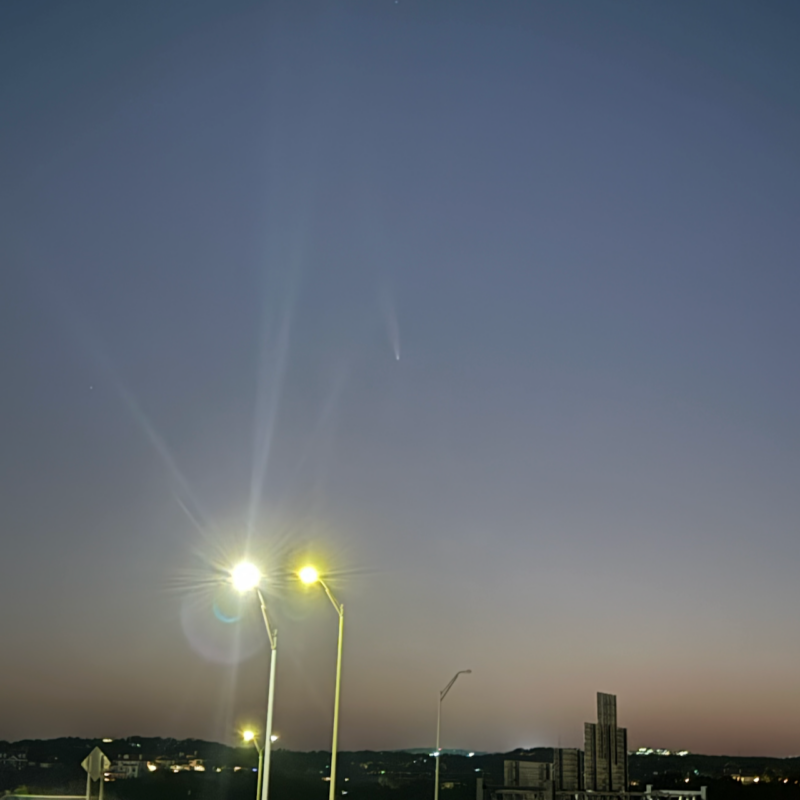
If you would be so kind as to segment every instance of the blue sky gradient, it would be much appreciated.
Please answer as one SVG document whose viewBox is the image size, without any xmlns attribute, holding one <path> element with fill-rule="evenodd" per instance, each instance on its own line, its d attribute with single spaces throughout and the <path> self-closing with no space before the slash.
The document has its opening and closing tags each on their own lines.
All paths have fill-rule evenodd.
<svg viewBox="0 0 800 800">
<path fill-rule="evenodd" d="M 216 569 L 247 551 L 268 566 L 270 600 L 282 634 L 275 723 L 287 748 L 324 748 L 329 742 L 336 623 L 323 595 L 301 591 L 281 571 L 312 555 L 322 560 L 348 612 L 341 741 L 344 748 L 420 747 L 433 741 L 436 693 L 456 669 L 474 669 L 448 698 L 445 746 L 485 751 L 537 745 L 578 745 L 597 690 L 615 692 L 631 743 L 713 753 L 799 753 L 796 612 L 800 599 L 800 382 L 797 364 L 800 233 L 800 9 L 793 2 L 611 3 L 178 0 L 124 4 L 6 0 L 0 7 L 0 212 L 2 216 L 0 524 L 4 533 L 0 593 L 5 609 L 1 738 L 140 734 L 232 739 L 242 721 L 260 719 L 264 703 L 265 639 L 255 607 L 235 611 L 224 588 L 208 588 Z"/>
</svg>

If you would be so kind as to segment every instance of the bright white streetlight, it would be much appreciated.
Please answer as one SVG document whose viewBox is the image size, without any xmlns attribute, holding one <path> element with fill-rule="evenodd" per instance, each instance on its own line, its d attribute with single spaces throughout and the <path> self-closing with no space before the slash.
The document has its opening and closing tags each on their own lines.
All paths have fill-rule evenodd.
<svg viewBox="0 0 800 800">
<path fill-rule="evenodd" d="M 266 722 L 264 736 L 264 744 L 259 750 L 260 772 L 260 778 L 257 790 L 257 800 L 268 800 L 271 753 L 271 747 L 273 740 L 272 733 L 277 643 L 277 630 L 272 627 L 269 619 L 265 600 L 259 586 L 262 579 L 262 574 L 258 567 L 250 562 L 242 562 L 231 570 L 230 576 L 231 582 L 236 590 L 242 593 L 254 591 L 258 598 L 271 650 Z M 252 738 L 245 741 L 254 741 L 259 748 L 258 740 L 251 730 Z M 260 767 L 263 760 L 263 768 Z"/>
<path fill-rule="evenodd" d="M 250 562 L 241 562 L 232 569 L 230 576 L 231 582 L 236 590 L 241 593 L 247 592 L 257 588 L 261 580 L 261 573 L 257 566 Z"/>
<path fill-rule="evenodd" d="M 437 714 L 437 722 L 436 745 L 435 754 L 436 758 L 435 771 L 435 785 L 434 800 L 438 800 L 439 794 L 439 779 L 441 755 L 440 739 L 441 715 L 442 702 L 458 678 L 462 674 L 471 674 L 472 670 L 462 670 L 457 672 L 444 689 L 440 691 Z"/>
<path fill-rule="evenodd" d="M 338 741 L 338 732 L 340 697 L 342 658 L 344 611 L 343 605 L 337 601 L 327 584 L 322 578 L 315 567 L 309 565 L 302 568 L 298 573 L 300 580 L 307 585 L 317 583 L 321 585 L 337 613 L 339 621 L 334 710 L 331 759 L 331 768 L 329 790 L 329 800 L 335 800 L 336 788 L 336 776 Z"/>
</svg>

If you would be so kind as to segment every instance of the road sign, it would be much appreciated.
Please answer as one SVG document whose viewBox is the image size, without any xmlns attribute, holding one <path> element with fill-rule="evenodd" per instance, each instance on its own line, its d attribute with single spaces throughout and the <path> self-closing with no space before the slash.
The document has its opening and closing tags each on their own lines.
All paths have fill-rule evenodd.
<svg viewBox="0 0 800 800">
<path fill-rule="evenodd" d="M 101 779 L 106 771 L 110 768 L 111 763 L 107 756 L 97 746 L 82 763 L 82 766 L 93 781 L 97 781 Z"/>
</svg>

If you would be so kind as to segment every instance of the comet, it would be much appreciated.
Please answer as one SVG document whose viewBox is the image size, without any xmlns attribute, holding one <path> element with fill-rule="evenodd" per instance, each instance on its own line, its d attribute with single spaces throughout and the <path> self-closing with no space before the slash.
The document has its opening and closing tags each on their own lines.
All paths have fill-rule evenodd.
<svg viewBox="0 0 800 800">
<path fill-rule="evenodd" d="M 381 304 L 387 331 L 389 342 L 395 357 L 396 362 L 400 360 L 401 355 L 400 334 L 398 321 L 394 302 L 389 291 L 384 291 Z"/>
</svg>

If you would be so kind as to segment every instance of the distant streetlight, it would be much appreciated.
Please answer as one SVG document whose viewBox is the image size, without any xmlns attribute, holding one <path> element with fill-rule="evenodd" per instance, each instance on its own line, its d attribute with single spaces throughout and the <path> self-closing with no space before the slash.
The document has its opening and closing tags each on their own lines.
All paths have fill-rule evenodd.
<svg viewBox="0 0 800 800">
<path fill-rule="evenodd" d="M 258 768 L 257 791 L 256 797 L 260 799 L 262 788 L 264 757 L 264 747 L 262 747 L 255 732 L 251 730 L 246 730 L 242 732 L 242 739 L 247 743 L 252 742 L 256 748 L 258 755 Z"/>
<path fill-rule="evenodd" d="M 441 754 L 440 740 L 441 714 L 442 702 L 456 681 L 459 675 L 464 674 L 471 674 L 472 670 L 463 670 L 456 673 L 447 685 L 440 691 L 437 712 L 437 723 L 436 744 L 435 757 L 436 761 L 435 768 L 435 785 L 434 800 L 438 800 L 439 794 L 439 778 Z"/>
<path fill-rule="evenodd" d="M 266 602 L 259 587 L 262 579 L 262 574 L 258 567 L 250 562 L 242 562 L 232 569 L 230 575 L 231 582 L 236 590 L 242 593 L 255 591 L 259 601 L 264 622 L 271 649 L 267 711 L 263 745 L 259 752 L 260 770 L 257 800 L 267 800 L 268 796 L 271 754 L 271 746 L 273 741 L 272 732 L 277 644 L 277 630 L 271 626 L 267 612 Z M 257 742 L 254 732 L 250 731 L 252 737 L 248 741 Z"/>
<path fill-rule="evenodd" d="M 339 621 L 334 708 L 329 796 L 329 800 L 334 800 L 336 789 L 336 776 L 338 737 L 338 729 L 340 698 L 344 612 L 343 604 L 338 602 L 316 568 L 310 565 L 302 568 L 298 574 L 301 581 L 307 585 L 318 583 L 322 586 L 338 615 Z"/>
</svg>

